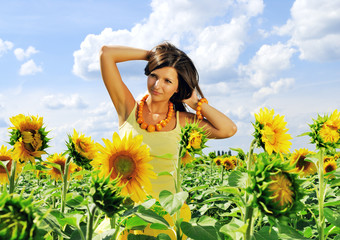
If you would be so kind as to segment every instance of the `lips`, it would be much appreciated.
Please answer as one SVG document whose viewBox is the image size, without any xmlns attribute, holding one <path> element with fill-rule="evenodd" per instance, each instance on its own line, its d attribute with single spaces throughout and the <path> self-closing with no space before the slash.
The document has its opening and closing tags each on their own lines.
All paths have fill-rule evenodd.
<svg viewBox="0 0 340 240">
<path fill-rule="evenodd" d="M 159 95 L 162 94 L 154 90 L 152 90 L 152 94 L 155 95 Z"/>
</svg>

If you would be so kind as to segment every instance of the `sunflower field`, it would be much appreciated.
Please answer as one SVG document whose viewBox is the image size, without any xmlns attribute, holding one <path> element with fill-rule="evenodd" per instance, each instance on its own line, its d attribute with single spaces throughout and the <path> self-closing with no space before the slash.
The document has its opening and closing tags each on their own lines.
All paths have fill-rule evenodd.
<svg viewBox="0 0 340 240">
<path fill-rule="evenodd" d="M 130 135 L 123 136 L 113 133 L 112 139 L 103 139 L 101 143 L 97 143 L 89 137 L 74 130 L 72 134 L 66 135 L 65 152 L 48 154 L 50 139 L 42 117 L 19 114 L 10 118 L 8 145 L 12 146 L 0 145 L 0 240 L 28 239 L 37 240 L 43 239 L 102 240 L 117 239 L 140 240 L 162 240 L 181 239 L 214 240 L 235 239 L 254 240 L 295 239 L 340 239 L 340 173 L 338 168 L 340 153 L 340 112 L 336 110 L 329 115 L 319 116 L 309 124 L 310 131 L 302 134 L 315 146 L 315 150 L 303 149 L 291 149 L 291 138 L 283 117 L 264 107 L 255 115 L 253 139 L 247 150 L 233 148 L 227 152 L 221 151 L 204 154 L 203 150 L 208 140 L 205 131 L 198 127 L 198 123 L 191 123 L 182 128 L 179 155 L 177 159 L 175 172 L 163 172 L 156 174 L 152 168 L 149 148 L 142 144 L 143 137 Z M 156 179 L 161 175 L 173 176 L 176 192 L 162 190 L 157 198 L 149 196 L 152 189 L 151 179 Z"/>
</svg>

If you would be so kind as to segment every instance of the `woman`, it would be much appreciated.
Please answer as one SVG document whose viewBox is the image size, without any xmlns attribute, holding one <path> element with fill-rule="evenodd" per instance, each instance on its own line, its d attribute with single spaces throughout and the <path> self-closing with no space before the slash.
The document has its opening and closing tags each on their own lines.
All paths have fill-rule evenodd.
<svg viewBox="0 0 340 240">
<path fill-rule="evenodd" d="M 196 110 L 199 102 L 197 92 L 202 98 L 203 96 L 198 84 L 198 74 L 194 65 L 190 59 L 185 53 L 169 43 L 165 42 L 157 46 L 151 51 L 120 46 L 104 46 L 101 51 L 100 58 L 102 77 L 117 112 L 119 121 L 120 133 L 122 136 L 129 131 L 133 131 L 134 135 L 139 134 L 143 135 L 144 143 L 149 146 L 151 155 L 156 156 L 161 156 L 167 154 L 172 154 L 175 159 L 178 154 L 178 147 L 180 127 L 196 119 L 196 115 L 185 110 L 184 103 L 194 110 Z M 148 60 L 144 73 L 148 76 L 147 81 L 148 97 L 138 104 L 125 84 L 122 79 L 116 64 L 120 62 L 130 61 L 131 60 Z M 200 112 L 205 118 L 198 124 L 206 129 L 209 138 L 227 138 L 233 136 L 236 132 L 236 125 L 226 116 L 207 103 L 202 103 Z M 157 198 L 162 186 L 165 189 L 174 190 L 174 185 L 169 182 L 168 176 L 164 176 L 153 181 L 154 196 Z M 170 172 L 174 170 L 173 161 L 166 161 L 154 158 L 152 162 L 156 173 L 166 171 Z M 173 103 L 176 113 L 173 117 L 169 109 L 169 103 Z M 150 124 L 156 127 L 158 123 L 162 123 L 161 129 L 149 129 Z M 171 114 L 168 123 L 160 122 L 169 118 L 167 113 Z"/>
<path fill-rule="evenodd" d="M 128 47 L 118 46 L 103 46 L 100 55 L 101 72 L 103 80 L 118 114 L 120 136 L 132 131 L 134 135 L 143 134 L 143 143 L 148 145 L 153 159 L 150 163 L 152 164 L 156 173 L 165 172 L 174 172 L 176 159 L 178 155 L 180 136 L 180 127 L 185 126 L 186 122 L 192 122 L 198 119 L 196 115 L 186 111 L 185 104 L 205 117 L 198 124 L 206 130 L 209 138 L 227 138 L 233 136 L 237 129 L 235 124 L 226 116 L 211 106 L 205 101 L 199 101 L 198 93 L 202 99 L 203 95 L 198 84 L 198 73 L 193 63 L 185 53 L 169 43 L 164 42 L 150 51 Z M 123 81 L 117 67 L 117 63 L 133 60 L 148 60 L 145 70 L 148 94 L 141 101 L 137 102 Z M 174 182 L 170 175 L 162 175 L 155 180 L 151 179 L 153 191 L 151 195 L 157 199 L 160 191 L 165 190 L 175 192 Z"/>
</svg>

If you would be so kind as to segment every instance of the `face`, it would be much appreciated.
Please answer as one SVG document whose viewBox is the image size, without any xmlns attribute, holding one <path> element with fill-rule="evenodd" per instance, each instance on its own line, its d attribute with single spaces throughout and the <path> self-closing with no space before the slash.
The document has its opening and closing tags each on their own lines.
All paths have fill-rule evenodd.
<svg viewBox="0 0 340 240">
<path fill-rule="evenodd" d="M 160 100 L 168 101 L 173 94 L 178 91 L 178 81 L 177 72 L 175 68 L 171 67 L 162 67 L 164 68 L 157 69 L 151 72 L 148 77 L 148 90 L 153 99 L 157 101 L 162 101 Z"/>
</svg>

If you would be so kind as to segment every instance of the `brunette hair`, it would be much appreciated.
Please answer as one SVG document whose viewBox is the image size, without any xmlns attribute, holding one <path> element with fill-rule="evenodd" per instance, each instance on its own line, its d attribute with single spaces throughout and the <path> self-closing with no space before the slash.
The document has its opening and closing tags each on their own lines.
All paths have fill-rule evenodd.
<svg viewBox="0 0 340 240">
<path fill-rule="evenodd" d="M 198 93 L 201 97 L 205 97 L 204 96 L 198 84 L 199 80 L 199 75 L 191 59 L 187 55 L 187 54 L 180 50 L 169 42 L 163 42 L 150 51 L 147 58 L 148 62 L 144 70 L 145 75 L 147 76 L 153 71 L 160 68 L 167 67 L 173 67 L 176 69 L 178 77 L 178 92 L 174 93 L 170 100 L 174 104 L 175 110 L 180 111 L 187 111 L 182 101 L 191 97 L 192 93 L 196 89 Z"/>
</svg>

